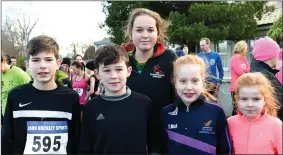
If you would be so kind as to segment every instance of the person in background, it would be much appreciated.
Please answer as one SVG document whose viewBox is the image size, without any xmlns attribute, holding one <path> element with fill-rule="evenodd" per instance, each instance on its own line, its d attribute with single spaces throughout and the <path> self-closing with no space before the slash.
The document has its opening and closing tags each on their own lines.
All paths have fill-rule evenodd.
<svg viewBox="0 0 283 155">
<path fill-rule="evenodd" d="M 247 52 L 247 45 L 245 41 L 240 41 L 236 43 L 234 47 L 234 55 L 231 57 L 230 62 L 230 66 L 231 80 L 230 89 L 233 105 L 234 109 L 233 107 L 232 115 L 235 115 L 236 113 L 236 105 L 234 95 L 235 95 L 234 91 L 235 87 L 235 84 L 238 78 L 242 75 L 249 72 L 250 70 L 250 65 L 248 61 L 246 56 Z"/>
<path fill-rule="evenodd" d="M 207 66 L 207 72 L 208 76 L 207 81 L 207 88 L 209 92 L 210 93 L 217 98 L 218 96 L 219 89 L 223 79 L 224 74 L 223 67 L 220 55 L 216 52 L 211 50 L 210 47 L 210 40 L 207 38 L 202 38 L 200 42 L 200 46 L 202 51 L 197 55 L 199 56 L 204 60 Z M 218 70 L 218 75 L 217 73 Z"/>
<path fill-rule="evenodd" d="M 9 91 L 16 87 L 27 83 L 30 82 L 31 79 L 29 75 L 17 66 L 10 66 L 10 57 L 4 53 L 2 53 L 1 58 L 1 81 L 1 110 L 3 117 L 5 113 L 7 100 L 8 94 Z"/>
<path fill-rule="evenodd" d="M 11 58 L 10 56 L 10 61 L 11 61 L 10 65 L 12 66 L 16 66 L 17 62 L 16 57 L 12 56 Z"/>
<path fill-rule="evenodd" d="M 275 93 L 273 87 L 271 83 L 264 75 L 259 72 L 252 73 L 246 73 L 239 77 L 236 83 L 235 88 L 235 98 L 238 105 L 238 109 L 239 111 L 237 115 L 228 118 L 229 129 L 232 137 L 235 154 L 282 154 L 282 121 L 277 118 L 277 110 L 280 108 L 278 102 L 275 97 Z"/>
<path fill-rule="evenodd" d="M 283 107 L 282 94 L 283 88 L 282 90 L 282 85 L 279 81 L 275 76 L 275 74 L 279 71 L 275 69 L 278 59 L 278 55 L 280 52 L 280 48 L 278 44 L 275 41 L 268 37 L 264 37 L 255 41 L 253 45 L 253 49 L 252 54 L 254 59 L 253 60 L 252 59 L 250 72 L 259 72 L 263 74 L 272 84 L 272 85 L 275 90 L 275 96 L 278 101 L 281 108 L 278 112 L 278 116 L 282 122 L 283 119 Z"/>
<path fill-rule="evenodd" d="M 69 76 L 70 76 L 70 71 L 71 63 L 71 59 L 67 57 L 66 57 L 62 59 L 61 67 L 63 68 L 61 68 L 62 70 L 63 71 Z"/>
<path fill-rule="evenodd" d="M 97 77 L 98 72 L 95 66 L 95 61 L 93 60 L 94 61 L 90 61 L 86 64 L 86 68 L 91 71 L 93 72 L 90 76 L 89 80 L 87 81 L 89 86 L 87 96 L 87 98 L 93 98 L 98 95 L 97 91 L 99 91 L 98 89 L 100 82 Z"/>
<path fill-rule="evenodd" d="M 182 45 L 182 46 L 176 48 L 176 53 L 178 57 L 180 57 L 188 54 L 188 47 L 186 45 Z"/>
<path fill-rule="evenodd" d="M 72 79 L 72 86 L 73 90 L 74 90 L 79 94 L 80 98 L 81 113 L 82 112 L 83 112 L 84 107 L 88 99 L 87 96 L 87 91 L 88 85 L 87 81 L 89 80 L 89 75 L 85 74 L 85 66 L 83 62 L 78 62 L 76 61 L 71 64 L 74 75 Z"/>
</svg>

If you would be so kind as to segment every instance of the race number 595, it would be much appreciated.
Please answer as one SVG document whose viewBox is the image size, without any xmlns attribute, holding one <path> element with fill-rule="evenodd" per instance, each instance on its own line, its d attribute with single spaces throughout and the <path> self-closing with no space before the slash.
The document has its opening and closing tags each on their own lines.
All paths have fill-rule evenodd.
<svg viewBox="0 0 283 155">
<path fill-rule="evenodd" d="M 48 136 L 40 137 L 42 136 L 34 136 L 33 142 L 33 146 L 32 149 L 34 152 L 38 152 L 42 147 L 43 152 L 49 152 L 52 146 L 53 151 L 56 152 L 60 150 L 61 144 L 60 145 L 61 136 L 54 136 L 54 140 L 52 142 L 52 138 L 51 138 Z"/>
</svg>

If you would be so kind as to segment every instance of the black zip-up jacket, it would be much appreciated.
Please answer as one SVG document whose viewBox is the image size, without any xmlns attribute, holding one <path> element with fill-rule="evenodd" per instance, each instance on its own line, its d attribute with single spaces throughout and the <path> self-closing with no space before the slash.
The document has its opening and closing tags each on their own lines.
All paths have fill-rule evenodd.
<svg viewBox="0 0 283 155">
<path fill-rule="evenodd" d="M 250 72 L 259 72 L 263 74 L 271 82 L 273 87 L 275 91 L 275 96 L 277 99 L 281 107 L 279 111 L 278 112 L 278 117 L 282 122 L 283 120 L 283 111 L 282 94 L 283 88 L 282 90 L 282 85 L 279 81 L 275 76 L 275 75 L 278 71 L 273 69 L 268 65 L 265 63 L 264 62 L 253 59 L 251 64 L 251 68 Z"/>
<path fill-rule="evenodd" d="M 163 142 L 168 146 L 168 154 L 210 154 L 233 154 L 233 148 L 231 139 L 225 114 L 222 108 L 219 104 L 207 101 L 203 95 L 199 95 L 201 96 L 195 101 L 188 106 L 183 103 L 181 99 L 178 99 L 172 104 L 162 108 L 161 113 L 162 120 L 163 124 L 163 128 L 165 133 Z"/>
<path fill-rule="evenodd" d="M 175 52 L 171 50 L 165 48 L 164 44 L 156 44 L 154 48 L 154 54 L 146 63 L 142 71 L 139 73 L 136 65 L 136 61 L 134 57 L 135 51 L 128 51 L 130 56 L 130 66 L 132 66 L 132 72 L 130 76 L 127 80 L 127 85 L 134 91 L 138 92 L 147 96 L 152 100 L 154 108 L 154 117 L 159 118 L 155 120 L 160 121 L 160 116 L 159 114 L 162 107 L 170 104 L 174 101 L 175 97 L 174 90 L 173 86 L 171 82 L 173 66 L 173 61 L 177 59 L 177 56 Z M 122 47 L 127 50 L 127 45 L 123 45 Z M 159 138 L 156 136 L 156 142 L 159 142 Z M 160 125 L 160 122 L 156 122 L 156 125 Z M 156 134 L 159 134 L 158 130 Z M 133 45 L 129 44 L 130 46 Z"/>
<path fill-rule="evenodd" d="M 1 153 L 4 154 L 68 154 L 75 154 L 78 150 L 78 145 L 80 125 L 80 111 L 79 96 L 75 91 L 64 86 L 60 86 L 57 82 L 58 87 L 55 90 L 43 91 L 37 89 L 32 86 L 32 82 L 15 88 L 9 92 L 7 102 L 7 108 L 5 112 L 1 141 L 2 148 Z"/>
</svg>

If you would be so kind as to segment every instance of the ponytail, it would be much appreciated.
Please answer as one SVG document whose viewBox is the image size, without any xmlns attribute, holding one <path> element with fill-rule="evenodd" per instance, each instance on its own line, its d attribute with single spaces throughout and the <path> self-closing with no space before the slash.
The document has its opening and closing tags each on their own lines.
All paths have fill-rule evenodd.
<svg viewBox="0 0 283 155">
<path fill-rule="evenodd" d="M 206 90 L 205 90 L 201 92 L 203 93 L 202 94 L 205 96 L 206 100 L 215 102 L 216 101 L 218 100 Z"/>
</svg>

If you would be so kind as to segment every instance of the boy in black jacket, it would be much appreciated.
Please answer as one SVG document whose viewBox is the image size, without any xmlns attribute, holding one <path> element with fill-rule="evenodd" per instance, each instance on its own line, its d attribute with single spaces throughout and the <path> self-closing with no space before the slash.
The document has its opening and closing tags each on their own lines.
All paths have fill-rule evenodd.
<svg viewBox="0 0 283 155">
<path fill-rule="evenodd" d="M 126 82 L 131 72 L 131 67 L 129 67 L 129 57 L 125 51 L 118 45 L 113 44 L 109 44 L 98 49 L 95 55 L 95 63 L 98 70 L 98 77 L 101 81 L 104 87 L 104 91 L 101 92 L 100 95 L 94 98 L 86 104 L 83 115 L 80 143 L 80 154 L 144 154 L 156 152 L 156 148 L 153 144 L 153 136 L 156 129 L 152 128 L 154 120 L 150 119 L 151 111 L 151 100 L 147 97 L 141 94 L 135 92 L 126 86 Z"/>
<path fill-rule="evenodd" d="M 32 76 L 34 80 L 27 84 L 22 85 L 11 90 L 8 95 L 7 106 L 4 117 L 4 122 L 2 130 L 2 154 L 73 154 L 77 153 L 78 143 L 78 133 L 80 126 L 80 118 L 79 97 L 77 93 L 73 90 L 63 86 L 55 82 L 55 73 L 59 66 L 58 53 L 59 47 L 55 40 L 47 36 L 43 35 L 31 39 L 27 45 L 27 57 Z"/>
</svg>

